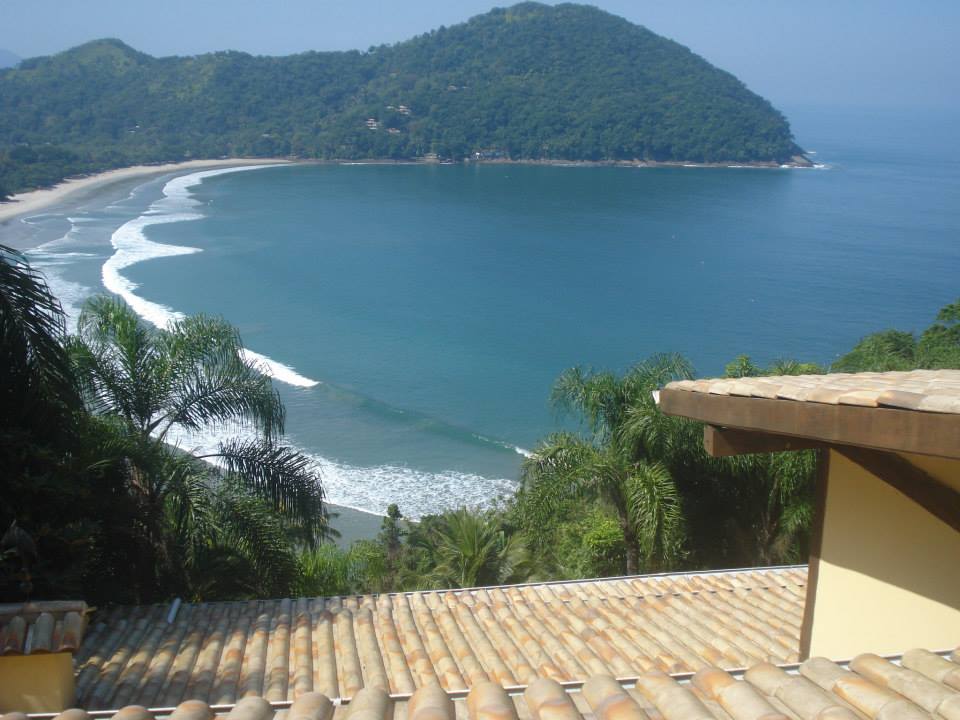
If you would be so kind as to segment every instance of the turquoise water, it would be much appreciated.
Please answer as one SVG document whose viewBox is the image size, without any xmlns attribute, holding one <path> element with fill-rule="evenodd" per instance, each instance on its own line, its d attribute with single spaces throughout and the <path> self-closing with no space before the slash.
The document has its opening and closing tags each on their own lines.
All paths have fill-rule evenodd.
<svg viewBox="0 0 960 720">
<path fill-rule="evenodd" d="M 783 356 L 828 363 L 868 332 L 887 327 L 922 329 L 940 307 L 960 295 L 960 156 L 947 118 L 857 117 L 812 111 L 792 115 L 799 140 L 825 168 L 808 170 L 572 168 L 520 166 L 295 166 L 219 174 L 168 186 L 169 177 L 147 183 L 108 207 L 92 207 L 30 219 L 39 228 L 64 235 L 34 254 L 70 308 L 105 279 L 145 303 L 138 309 L 159 323 L 172 312 L 221 314 L 239 327 L 248 348 L 277 363 L 288 382 L 277 382 L 289 410 L 289 440 L 318 459 L 331 502 L 378 512 L 394 501 L 412 516 L 459 504 L 484 502 L 512 488 L 523 452 L 558 425 L 546 402 L 552 382 L 563 369 L 578 364 L 620 370 L 656 351 L 677 351 L 689 356 L 702 376 L 722 373 L 724 363 L 745 352 L 761 363 Z M 151 242 L 200 250 L 163 258 Z"/>
</svg>

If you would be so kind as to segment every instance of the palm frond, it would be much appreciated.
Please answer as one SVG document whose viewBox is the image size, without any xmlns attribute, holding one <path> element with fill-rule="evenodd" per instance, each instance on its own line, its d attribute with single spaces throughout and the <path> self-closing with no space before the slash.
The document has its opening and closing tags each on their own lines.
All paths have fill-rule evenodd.
<svg viewBox="0 0 960 720">
<path fill-rule="evenodd" d="M 219 539 L 220 544 L 231 548 L 248 562 L 254 574 L 249 582 L 256 587 L 256 596 L 274 597 L 288 595 L 293 590 L 299 571 L 297 560 L 282 523 L 268 503 L 247 493 L 241 488 L 227 485 L 217 494 L 216 509 L 221 531 Z"/>
<path fill-rule="evenodd" d="M 166 361 L 158 346 L 162 331 L 148 326 L 119 298 L 96 295 L 85 302 L 78 321 L 78 339 L 71 343 L 71 353 L 78 373 L 83 379 L 86 398 L 95 412 L 120 414 L 138 431 L 146 431 L 153 417 L 163 405 L 168 386 L 169 375 Z"/>
<path fill-rule="evenodd" d="M 672 567 L 679 559 L 684 538 L 681 496 L 667 468 L 659 463 L 640 462 L 636 465 L 629 481 L 630 511 L 637 530 L 637 536 L 641 552 L 650 567 Z"/>
<path fill-rule="evenodd" d="M 30 404 L 30 398 L 56 398 L 68 406 L 79 406 L 79 399 L 75 387 L 73 372 L 63 346 L 65 338 L 65 320 L 60 304 L 50 292 L 42 275 L 28 265 L 23 256 L 11 248 L 0 244 L 0 358 L 3 362 L 3 371 L 0 375 L 0 397 L 7 412 L 18 413 Z"/>
<path fill-rule="evenodd" d="M 635 366 L 625 375 L 624 382 L 631 388 L 631 394 L 635 397 L 640 393 L 647 394 L 662 387 L 673 380 L 692 379 L 694 375 L 694 369 L 691 363 L 682 355 L 675 353 L 659 353 L 651 356 Z"/>
<path fill-rule="evenodd" d="M 441 520 L 420 543 L 428 548 L 433 561 L 430 576 L 433 586 L 460 587 L 500 584 L 511 579 L 525 579 L 527 575 L 528 557 L 525 547 L 518 536 L 507 536 L 497 519 L 488 513 L 474 512 L 466 508 L 445 512 Z"/>
<path fill-rule="evenodd" d="M 595 463 L 598 451 L 593 445 L 569 433 L 556 433 L 545 439 L 521 465 L 519 501 L 523 507 L 523 515 L 534 525 L 556 514 L 557 510 L 565 504 L 592 492 L 593 488 L 586 483 L 591 467 Z"/>
<path fill-rule="evenodd" d="M 194 429 L 234 422 L 238 423 L 251 422 L 269 439 L 281 434 L 284 426 L 284 408 L 269 376 L 260 368 L 247 363 L 242 356 L 242 343 L 236 330 L 223 320 L 200 315 L 176 321 L 161 339 L 163 354 L 169 359 L 171 392 L 163 416 L 154 422 L 154 427 L 159 427 L 162 433 L 175 424 Z"/>
<path fill-rule="evenodd" d="M 285 516 L 300 531 L 301 539 L 312 547 L 327 537 L 328 522 L 322 486 L 318 474 L 309 458 L 290 448 L 277 445 L 267 440 L 253 440 L 237 440 L 221 443 L 218 453 L 201 457 L 221 460 L 230 475 L 257 497 L 267 502 L 272 508 Z"/>
<path fill-rule="evenodd" d="M 193 430 L 233 423 L 240 424 L 251 418 L 267 438 L 282 432 L 284 411 L 281 401 L 269 378 L 245 363 L 231 349 L 210 350 L 202 361 L 182 370 L 175 385 L 176 396 L 171 399 L 169 410 L 151 423 L 151 429 L 156 428 L 163 436 L 174 424 Z"/>
<path fill-rule="evenodd" d="M 603 442 L 616 424 L 618 414 L 622 408 L 622 398 L 617 377 L 608 372 L 598 372 L 580 367 L 575 367 L 562 372 L 551 390 L 551 404 L 561 414 L 578 414 L 599 442 Z"/>
<path fill-rule="evenodd" d="M 164 485 L 170 489 L 164 495 L 169 523 L 172 528 L 172 536 L 178 539 L 178 544 L 186 544 L 187 538 L 192 542 L 204 542 L 213 536 L 217 531 L 209 470 L 191 456 L 184 454 L 168 454 L 166 465 L 162 471 L 165 478 Z"/>
</svg>

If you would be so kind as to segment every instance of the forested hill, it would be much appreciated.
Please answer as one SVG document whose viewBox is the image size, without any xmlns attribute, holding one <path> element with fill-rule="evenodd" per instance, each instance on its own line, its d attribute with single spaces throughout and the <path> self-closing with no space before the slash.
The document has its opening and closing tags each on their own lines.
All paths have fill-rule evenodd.
<svg viewBox="0 0 960 720">
<path fill-rule="evenodd" d="M 513 159 L 640 160 L 695 162 L 787 162 L 800 151 L 783 116 L 729 73 L 719 70 L 683 46 L 591 6 L 525 3 L 478 16 L 463 24 L 435 30 L 408 41 L 363 52 L 311 52 L 285 57 L 257 57 L 238 52 L 220 52 L 193 57 L 152 58 L 116 40 L 95 41 L 53 56 L 24 60 L 17 68 L 0 70 L 0 184 L 11 190 L 54 181 L 67 174 L 141 162 L 238 155 L 352 159 L 369 158 L 409 159 L 435 153 L 443 158 L 502 157 Z"/>
</svg>

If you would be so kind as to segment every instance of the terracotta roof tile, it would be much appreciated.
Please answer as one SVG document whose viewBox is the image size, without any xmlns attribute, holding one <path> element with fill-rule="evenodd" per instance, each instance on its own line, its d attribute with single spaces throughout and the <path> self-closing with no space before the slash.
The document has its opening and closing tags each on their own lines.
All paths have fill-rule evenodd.
<svg viewBox="0 0 960 720">
<path fill-rule="evenodd" d="M 727 378 L 675 381 L 665 386 L 666 390 L 682 390 L 706 394 L 788 400 L 813 403 L 884 407 L 936 413 L 960 414 L 960 370 L 913 370 L 879 373 L 835 373 L 819 375 L 753 377 L 731 379 Z"/>
<path fill-rule="evenodd" d="M 607 674 L 598 674 L 568 686 L 541 677 L 520 688 L 487 681 L 476 682 L 469 690 L 451 694 L 435 682 L 423 685 L 411 694 L 388 694 L 383 688 L 366 686 L 351 699 L 336 704 L 319 692 L 302 693 L 293 703 L 273 704 L 258 696 L 250 696 L 225 707 L 210 707 L 205 701 L 193 699 L 180 702 L 172 712 L 148 711 L 132 705 L 112 714 L 112 720 L 149 720 L 154 716 L 185 720 L 338 720 L 826 720 L 853 720 L 866 717 L 872 720 L 955 719 L 960 695 L 955 688 L 932 677 L 956 677 L 960 664 L 925 650 L 910 650 L 898 664 L 869 654 L 853 659 L 849 669 L 820 657 L 785 669 L 766 662 L 757 663 L 740 676 L 708 665 L 692 676 L 673 677 L 659 671 L 647 672 L 629 680 L 617 680 Z M 87 720 L 85 712 L 73 710 L 60 714 L 56 720 Z M 15 720 L 12 713 L 0 720 Z"/>
<path fill-rule="evenodd" d="M 173 707 L 188 697 L 215 704 L 234 703 L 243 698 L 261 696 L 270 701 L 294 700 L 315 690 L 332 698 L 356 696 L 362 688 L 379 688 L 389 693 L 407 694 L 432 683 L 450 691 L 461 691 L 487 681 L 506 686 L 526 685 L 540 678 L 561 682 L 582 681 L 597 674 L 628 678 L 643 672 L 691 673 L 714 665 L 730 669 L 763 661 L 796 662 L 807 569 L 799 567 L 713 573 L 700 573 L 386 595 L 183 605 L 171 624 L 167 623 L 168 606 L 124 607 L 97 614 L 77 657 L 79 701 L 88 708 L 114 708 L 126 704 Z"/>
<path fill-rule="evenodd" d="M 81 645 L 86 624 L 87 605 L 79 601 L 41 601 L 0 605 L 0 655 L 18 655 L 34 653 L 75 652 Z"/>
</svg>

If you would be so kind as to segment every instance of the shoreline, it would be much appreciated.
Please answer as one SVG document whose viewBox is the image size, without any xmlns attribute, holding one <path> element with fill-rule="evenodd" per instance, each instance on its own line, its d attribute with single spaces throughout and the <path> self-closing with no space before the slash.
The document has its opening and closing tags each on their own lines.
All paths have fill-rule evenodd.
<svg viewBox="0 0 960 720">
<path fill-rule="evenodd" d="M 68 179 L 52 187 L 18 194 L 15 202 L 0 203 L 0 244 L 8 245 L 20 251 L 25 251 L 42 244 L 43 240 L 31 234 L 28 240 L 26 226 L 17 221 L 22 218 L 52 212 L 70 212 L 77 206 L 124 196 L 132 188 L 166 175 L 184 175 L 205 170 L 247 166 L 316 164 L 310 161 L 292 161 L 286 158 L 233 158 L 217 160 L 201 160 L 178 163 L 134 166 Z M 375 539 L 380 530 L 384 514 L 348 505 L 342 505 L 328 499 L 324 503 L 329 512 L 338 516 L 331 521 L 332 528 L 341 534 L 334 542 L 345 550 L 354 541 Z"/>
<path fill-rule="evenodd" d="M 464 160 L 462 164 L 475 164 L 536 165 L 562 167 L 614 167 L 637 168 L 683 168 L 706 169 L 766 169 L 811 168 L 816 165 L 803 155 L 797 155 L 784 164 L 775 161 L 721 162 L 661 161 L 649 160 L 600 160 L 596 161 L 586 160 L 544 159 L 535 160 L 531 159 L 484 158 Z M 450 162 L 440 163 L 428 163 L 429 164 L 451 164 Z M 452 164 L 459 164 L 456 160 Z"/>
<path fill-rule="evenodd" d="M 340 537 L 334 540 L 337 545 L 345 549 L 353 542 L 359 540 L 374 540 L 380 531 L 383 519 L 387 516 L 362 510 L 348 506 L 339 505 L 325 500 L 324 503 L 329 513 L 338 515 L 331 519 L 330 526 L 340 533 Z"/>
<path fill-rule="evenodd" d="M 0 243 L 6 244 L 19 225 L 15 220 L 34 214 L 38 215 L 55 208 L 83 203 L 103 194 L 118 193 L 125 189 L 164 175 L 180 175 L 210 169 L 262 165 L 472 165 L 537 165 L 563 167 L 730 167 L 722 164 L 661 163 L 617 161 L 512 160 L 500 158 L 478 159 L 443 163 L 418 160 L 363 159 L 359 160 L 294 160 L 287 158 L 231 158 L 133 166 L 106 171 L 92 175 L 69 178 L 51 187 L 16 194 L 11 201 L 0 203 Z M 384 514 L 335 503 L 328 500 L 326 504 L 330 512 L 338 516 L 331 521 L 331 527 L 342 535 L 334 542 L 345 549 L 354 541 L 375 539 L 380 529 Z M 756 167 L 777 168 L 776 163 Z"/>
<path fill-rule="evenodd" d="M 76 198 L 83 193 L 93 193 L 115 183 L 146 178 L 171 173 L 245 165 L 282 164 L 381 165 L 521 165 L 567 167 L 683 168 L 741 168 L 764 169 L 799 168 L 815 167 L 805 156 L 797 156 L 785 164 L 770 161 L 737 163 L 724 162 L 714 163 L 703 163 L 676 161 L 615 160 L 586 161 L 582 160 L 485 158 L 460 160 L 431 160 L 419 159 L 397 160 L 371 158 L 352 160 L 343 159 L 239 158 L 199 160 L 123 167 L 94 174 L 68 178 L 52 186 L 14 194 L 9 200 L 0 202 L 0 226 L 25 215 L 42 212 L 48 208 Z"/>
<path fill-rule="evenodd" d="M 295 162 L 287 158 L 233 158 L 229 159 L 194 160 L 176 163 L 168 163 L 153 165 L 140 165 L 114 169 L 91 175 L 69 178 L 48 188 L 38 189 L 15 194 L 8 201 L 0 202 L 0 227 L 25 215 L 40 213 L 51 207 L 77 199 L 80 195 L 97 193 L 112 185 L 133 180 L 145 180 L 151 177 L 183 171 L 188 172 L 234 166 L 276 164 L 291 164 Z"/>
</svg>

